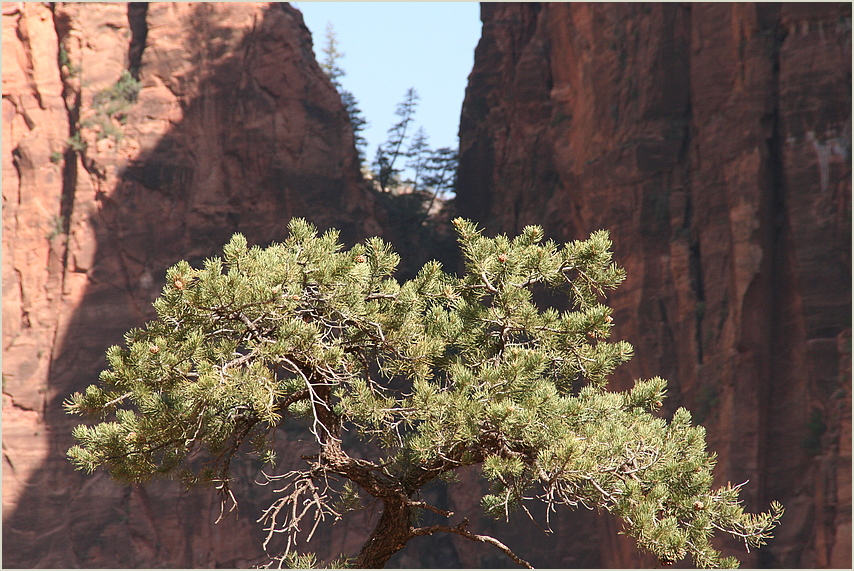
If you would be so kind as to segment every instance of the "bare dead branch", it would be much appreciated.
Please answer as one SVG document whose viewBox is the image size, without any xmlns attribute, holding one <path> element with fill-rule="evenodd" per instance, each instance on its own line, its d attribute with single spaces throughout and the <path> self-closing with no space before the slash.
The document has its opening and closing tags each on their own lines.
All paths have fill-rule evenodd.
<svg viewBox="0 0 854 571">
<path fill-rule="evenodd" d="M 411 501 L 408 502 L 410 506 L 425 509 L 433 512 L 439 515 L 446 517 L 450 517 L 454 515 L 454 512 L 450 511 L 446 511 L 426 503 L 422 501 Z"/>
<path fill-rule="evenodd" d="M 131 391 L 124 394 L 117 398 L 112 400 L 105 404 L 103 408 L 107 408 L 113 405 L 118 403 L 126 398 L 131 396 L 134 393 Z"/>
<path fill-rule="evenodd" d="M 237 502 L 230 488 L 227 484 L 227 481 L 223 480 L 217 484 L 216 489 L 223 494 L 220 505 L 220 514 L 214 524 L 217 524 L 225 517 L 237 508 Z M 226 513 L 225 508 L 230 501 L 231 506 Z"/>
<path fill-rule="evenodd" d="M 264 485 L 276 481 L 284 480 L 288 481 L 285 486 L 274 491 L 278 493 L 288 493 L 271 504 L 257 521 L 263 523 L 267 535 L 263 543 L 264 550 L 275 534 L 283 533 L 287 534 L 287 545 L 282 555 L 286 555 L 297 542 L 297 536 L 302 529 L 302 522 L 307 516 L 312 523 L 306 541 L 310 541 L 320 523 L 330 516 L 339 519 L 342 515 L 333 508 L 327 494 L 329 487 L 327 482 L 316 483 L 314 473 L 299 471 L 293 471 L 286 474 L 273 476 L 264 474 L 268 481 Z"/>
<path fill-rule="evenodd" d="M 519 557 L 503 543 L 491 536 L 481 535 L 470 532 L 466 529 L 469 523 L 468 519 L 464 518 L 460 523 L 455 526 L 435 525 L 416 528 L 412 531 L 413 536 L 431 535 L 437 532 L 444 532 L 457 534 L 476 542 L 488 543 L 497 547 L 516 563 L 521 566 L 529 569 L 533 569 L 532 565 Z"/>
</svg>

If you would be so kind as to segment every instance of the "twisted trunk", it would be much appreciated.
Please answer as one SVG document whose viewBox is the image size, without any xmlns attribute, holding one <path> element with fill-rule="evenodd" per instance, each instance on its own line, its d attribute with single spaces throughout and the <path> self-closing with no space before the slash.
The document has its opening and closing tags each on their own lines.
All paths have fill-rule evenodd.
<svg viewBox="0 0 854 571">
<path fill-rule="evenodd" d="M 405 546 L 408 540 L 414 537 L 411 521 L 411 508 L 403 498 L 383 498 L 383 511 L 379 521 L 368 540 L 364 544 L 355 562 L 355 568 L 383 568 L 391 556 Z"/>
<path fill-rule="evenodd" d="M 368 493 L 383 502 L 383 510 L 377 525 L 360 551 L 355 563 L 355 568 L 383 568 L 391 556 L 405 546 L 414 535 L 411 523 L 412 509 L 400 483 L 382 472 L 376 463 L 366 460 L 352 457 L 343 450 L 340 439 L 341 419 L 332 409 L 330 387 L 324 383 L 318 383 L 314 390 L 324 404 L 314 406 L 315 416 L 324 429 L 318 436 L 322 444 L 322 460 L 329 471 L 339 474 L 358 484 Z"/>
</svg>

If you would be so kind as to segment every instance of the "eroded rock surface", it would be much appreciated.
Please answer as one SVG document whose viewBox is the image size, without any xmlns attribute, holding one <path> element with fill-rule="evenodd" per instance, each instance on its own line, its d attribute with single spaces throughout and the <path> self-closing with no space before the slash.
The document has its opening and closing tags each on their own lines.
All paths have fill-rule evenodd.
<svg viewBox="0 0 854 571">
<path fill-rule="evenodd" d="M 717 483 L 750 481 L 743 496 L 750 510 L 765 509 L 771 500 L 780 500 L 789 510 L 769 547 L 747 554 L 734 542 L 725 547 L 748 567 L 851 567 L 850 323 L 851 309 L 851 13 L 849 4 L 672 4 L 501 3 L 481 5 L 484 28 L 462 111 L 459 212 L 483 223 L 489 232 L 516 233 L 528 224 L 542 224 L 552 237 L 562 240 L 583 238 L 598 228 L 610 229 L 618 261 L 628 270 L 628 280 L 609 300 L 615 308 L 614 338 L 630 340 L 637 355 L 614 379 L 612 387 L 627 388 L 633 378 L 660 375 L 670 380 L 667 407 L 687 406 L 708 429 L 710 448 L 718 453 Z M 613 538 L 619 525 L 603 518 L 596 530 L 577 525 L 560 533 L 602 542 L 588 564 L 622 567 L 655 563 L 633 554 L 629 540 Z M 565 547 L 534 564 L 558 567 Z"/>
<path fill-rule="evenodd" d="M 128 488 L 111 483 L 104 473 L 88 476 L 73 472 L 65 457 L 75 419 L 63 415 L 61 400 L 96 380 L 108 346 L 122 342 L 123 332 L 153 317 L 150 303 L 161 289 L 166 267 L 183 258 L 196 262 L 217 253 L 235 230 L 259 245 L 284 238 L 288 219 L 304 215 L 322 228 L 339 227 L 346 242 L 378 234 L 372 199 L 361 178 L 349 121 L 340 98 L 315 61 L 310 36 L 298 11 L 286 4 L 248 3 L 151 4 L 3 3 L 3 445 L 4 565 L 14 567 L 246 567 L 262 558 L 257 509 L 265 506 L 264 492 L 249 496 L 253 474 L 245 474 L 240 516 L 213 525 L 221 506 L 210 490 L 186 493 L 169 481 Z M 333 548 L 358 541 L 365 522 L 356 522 L 355 532 L 336 539 Z M 132 89 L 139 80 L 137 97 L 122 95 L 116 84 Z"/>
</svg>

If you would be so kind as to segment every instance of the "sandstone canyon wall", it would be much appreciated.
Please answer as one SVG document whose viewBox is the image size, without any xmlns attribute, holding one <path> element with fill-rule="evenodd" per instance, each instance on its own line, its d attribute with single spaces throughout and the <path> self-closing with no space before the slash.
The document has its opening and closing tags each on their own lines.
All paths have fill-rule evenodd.
<svg viewBox="0 0 854 571">
<path fill-rule="evenodd" d="M 262 557 L 256 509 L 270 499 L 246 481 L 240 515 L 214 525 L 220 503 L 210 490 L 186 493 L 171 481 L 128 488 L 115 485 L 102 473 L 89 476 L 73 472 L 65 457 L 75 419 L 64 416 L 61 403 L 72 392 L 96 381 L 106 347 L 121 342 L 124 331 L 153 317 L 150 303 L 160 291 L 166 267 L 181 259 L 200 260 L 217 253 L 233 232 L 242 231 L 253 244 L 282 239 L 291 216 L 305 216 L 322 228 L 337 226 L 347 242 L 380 233 L 370 192 L 363 184 L 347 114 L 337 93 L 314 60 L 310 35 L 298 11 L 286 4 L 249 3 L 151 4 L 3 3 L 3 562 L 6 567 L 245 567 Z M 141 88 L 134 103 L 108 94 L 128 73 L 139 78 Z"/>
<path fill-rule="evenodd" d="M 537 222 L 555 239 L 577 239 L 598 228 L 609 228 L 629 279 L 609 300 L 616 307 L 614 337 L 631 341 L 638 355 L 612 381 L 615 388 L 629 387 L 632 378 L 661 375 L 670 380 L 669 411 L 683 404 L 708 428 L 711 447 L 719 454 L 718 483 L 745 481 L 748 507 L 757 511 L 778 498 L 789 510 L 770 547 L 747 555 L 734 543 L 725 546 L 747 566 L 850 567 L 850 483 L 850 5 L 704 4 L 484 4 L 484 32 L 462 111 L 459 210 L 495 233 Z M 121 488 L 100 472 L 90 477 L 72 471 L 64 456 L 75 420 L 62 414 L 62 399 L 97 379 L 105 349 L 151 315 L 167 265 L 213 255 L 235 230 L 259 244 L 281 238 L 288 218 L 303 215 L 322 227 L 341 227 L 348 242 L 389 230 L 362 179 L 345 110 L 315 61 L 300 13 L 286 4 L 3 3 L 3 554 L 6 567 L 243 567 L 262 561 L 257 514 L 270 500 L 269 492 L 252 485 L 251 464 L 235 487 L 241 513 L 214 525 L 220 503 L 209 490 L 183 492 L 171 481 Z M 564 510 L 553 516 L 551 536 L 519 516 L 509 524 L 479 521 L 471 529 L 489 531 L 540 567 L 653 566 L 656 560 L 636 555 L 614 521 L 591 512 Z M 456 538 L 416 539 L 390 563 L 402 566 L 512 567 L 501 552 Z M 478 509 L 479 479 L 472 469 L 455 485 L 428 491 L 430 501 L 468 516 Z M 356 518 L 321 533 L 320 556 L 358 551 L 367 523 Z M 139 79 L 141 88 L 134 104 L 114 111 L 104 97 L 125 72 Z"/>
<path fill-rule="evenodd" d="M 489 233 L 516 233 L 526 224 L 541 224 L 555 240 L 579 239 L 600 228 L 610 229 L 618 262 L 627 268 L 628 280 L 608 300 L 615 309 L 614 337 L 632 342 L 637 356 L 614 377 L 612 388 L 627 388 L 634 378 L 661 375 L 669 380 L 668 410 L 685 405 L 708 430 L 709 446 L 718 454 L 717 483 L 750 481 L 742 494 L 750 510 L 763 510 L 776 498 L 788 509 L 769 547 L 748 554 L 733 541 L 723 546 L 747 567 L 851 567 L 851 4 L 678 4 L 482 3 L 483 30 L 461 115 L 458 212 L 483 224 Z M 616 536 L 619 524 L 603 516 L 596 521 L 567 521 L 560 535 L 575 539 L 531 560 L 535 565 L 629 567 L 656 563 L 632 553 L 631 541 Z M 595 545 L 580 562 L 576 550 L 581 542 Z"/>
</svg>

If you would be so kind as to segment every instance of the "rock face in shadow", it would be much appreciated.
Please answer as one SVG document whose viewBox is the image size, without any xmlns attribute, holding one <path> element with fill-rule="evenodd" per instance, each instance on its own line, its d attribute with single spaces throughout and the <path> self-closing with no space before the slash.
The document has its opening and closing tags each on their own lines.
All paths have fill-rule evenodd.
<svg viewBox="0 0 854 571">
<path fill-rule="evenodd" d="M 631 341 L 637 356 L 614 377 L 612 388 L 627 389 L 634 378 L 661 375 L 669 380 L 668 411 L 685 405 L 708 430 L 709 447 L 718 454 L 717 483 L 750 481 L 742 494 L 750 510 L 764 510 L 772 499 L 781 501 L 788 510 L 769 547 L 748 554 L 733 541 L 724 546 L 747 567 L 850 567 L 851 563 L 851 296 L 851 9 L 849 4 L 670 4 L 500 3 L 482 5 L 483 29 L 461 116 L 459 213 L 482 223 L 489 233 L 516 233 L 528 224 L 540 224 L 557 240 L 579 239 L 602 227 L 611 231 L 618 262 L 628 270 L 628 281 L 608 299 L 615 308 L 614 338 Z M 561 535 L 599 544 L 598 552 L 582 563 L 612 567 L 652 566 L 653 561 L 633 554 L 632 541 L 616 537 L 619 523 L 603 517 L 593 529 L 579 525 L 555 530 Z M 567 543 L 536 564 L 555 567 L 574 546 Z M 532 552 L 539 539 L 528 536 Z"/>
<path fill-rule="evenodd" d="M 108 346 L 122 342 L 122 333 L 154 316 L 150 303 L 159 294 L 167 267 L 183 258 L 195 263 L 217 253 L 233 232 L 242 231 L 252 244 L 284 239 L 288 219 L 303 215 L 323 229 L 335 226 L 347 243 L 379 233 L 372 197 L 361 176 L 348 117 L 338 94 L 315 62 L 310 35 L 298 11 L 286 4 L 249 3 L 147 4 L 3 3 L 3 443 L 3 564 L 12 567 L 243 567 L 262 558 L 258 509 L 269 503 L 269 493 L 252 485 L 250 467 L 246 468 L 239 516 L 214 525 L 220 506 L 211 490 L 184 492 L 170 481 L 129 488 L 114 485 L 103 473 L 87 476 L 74 472 L 65 457 L 75 419 L 64 416 L 61 403 L 72 392 L 96 381 Z M 327 549 L 351 551 L 360 545 L 365 523 L 356 521 L 349 537 L 344 530 Z"/>
</svg>

